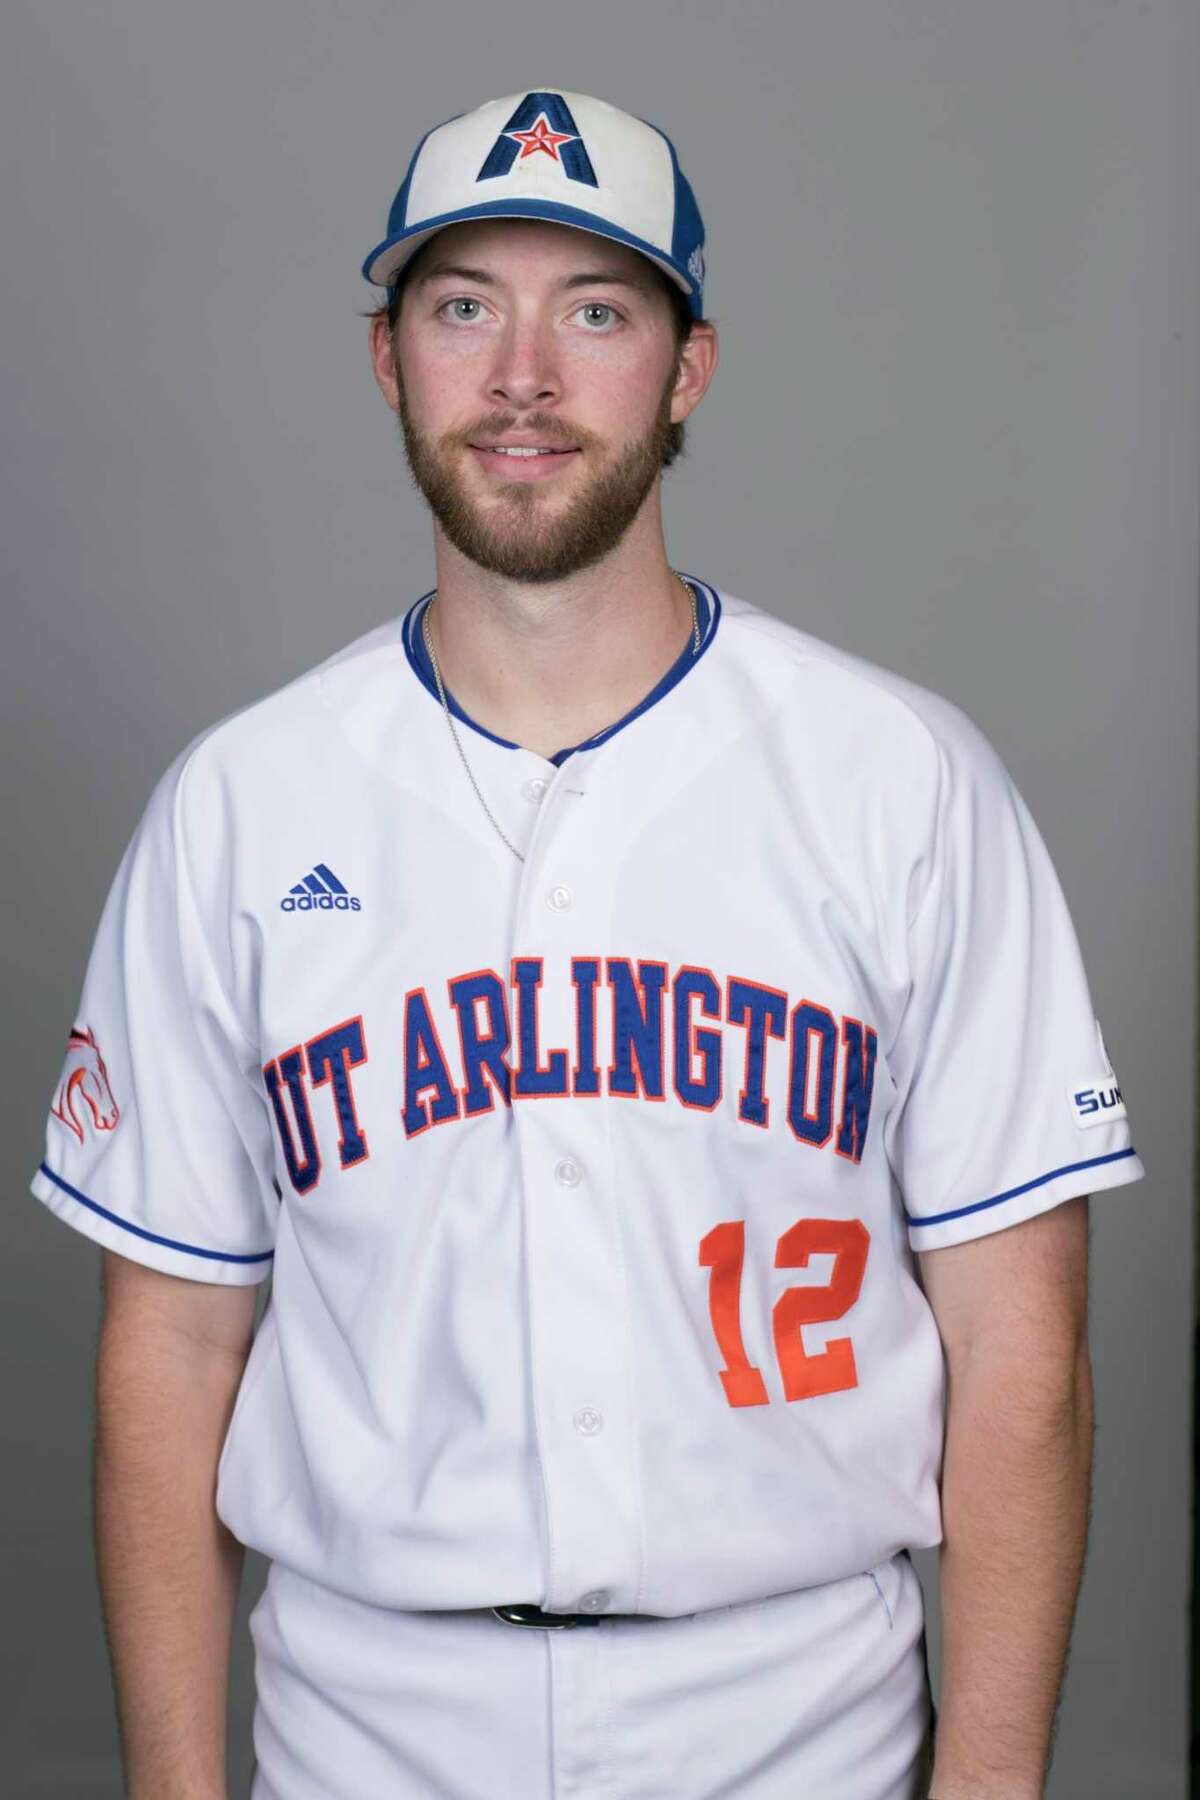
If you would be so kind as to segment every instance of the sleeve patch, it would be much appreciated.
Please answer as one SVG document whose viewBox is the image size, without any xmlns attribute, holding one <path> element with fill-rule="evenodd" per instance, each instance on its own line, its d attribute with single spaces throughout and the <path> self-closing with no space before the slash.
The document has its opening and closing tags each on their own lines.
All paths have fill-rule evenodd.
<svg viewBox="0 0 1200 1800">
<path fill-rule="evenodd" d="M 111 1086 L 107 1068 L 94 1032 L 88 1025 L 75 1025 L 69 1033 L 65 1059 L 51 1110 L 54 1117 L 82 1143 L 89 1128 L 95 1134 L 112 1131 L 119 1121 L 120 1111 Z"/>
<path fill-rule="evenodd" d="M 1108 1124 L 1127 1117 L 1127 1109 L 1114 1073 L 1110 1070 L 1091 1074 L 1069 1085 L 1066 1090 L 1069 1106 L 1076 1127 L 1081 1130 Z"/>
</svg>

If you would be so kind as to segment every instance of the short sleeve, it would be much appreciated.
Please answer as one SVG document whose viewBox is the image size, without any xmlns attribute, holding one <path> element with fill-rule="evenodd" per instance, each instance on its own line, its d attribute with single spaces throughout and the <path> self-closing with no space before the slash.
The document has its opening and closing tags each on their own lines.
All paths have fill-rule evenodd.
<svg viewBox="0 0 1200 1800">
<path fill-rule="evenodd" d="M 937 731 L 938 794 L 929 878 L 909 927 L 911 990 L 889 1062 L 900 1089 L 884 1130 L 889 1159 L 902 1195 L 910 1244 L 918 1251 L 981 1237 L 1047 1210 L 1069 1198 L 1133 1182 L 1146 1173 L 1133 1144 L 1127 1108 L 1106 1050 L 1067 902 L 1042 836 L 1010 774 L 983 731 L 948 701 Z"/>
<path fill-rule="evenodd" d="M 30 1184 L 32 1193 L 62 1219 L 105 1247 L 166 1273 L 214 1283 L 251 1285 L 271 1271 L 278 1203 L 268 1122 L 255 1051 L 220 987 L 185 864 L 180 816 L 184 751 L 159 780 L 123 855 L 102 910 L 46 1120 L 45 1155 Z"/>
</svg>

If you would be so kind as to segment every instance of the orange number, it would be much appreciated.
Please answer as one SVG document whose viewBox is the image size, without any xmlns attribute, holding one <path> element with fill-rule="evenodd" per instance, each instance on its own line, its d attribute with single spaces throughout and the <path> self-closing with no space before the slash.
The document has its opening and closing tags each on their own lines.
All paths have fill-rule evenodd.
<svg viewBox="0 0 1200 1800">
<path fill-rule="evenodd" d="M 831 1339 L 821 1352 L 806 1351 L 800 1327 L 842 1318 L 858 1302 L 871 1237 L 862 1220 L 799 1219 L 776 1242 L 775 1268 L 806 1267 L 812 1254 L 833 1254 L 834 1262 L 828 1284 L 790 1287 L 776 1301 L 772 1313 L 775 1349 L 787 1401 L 802 1399 L 857 1387 L 857 1370 L 850 1336 Z M 743 1342 L 740 1319 L 740 1288 L 744 1254 L 744 1220 L 719 1223 L 700 1241 L 699 1264 L 712 1270 L 709 1286 L 709 1316 L 726 1365 L 718 1371 L 730 1406 L 765 1404 L 770 1400 L 761 1370 L 749 1362 Z"/>
</svg>

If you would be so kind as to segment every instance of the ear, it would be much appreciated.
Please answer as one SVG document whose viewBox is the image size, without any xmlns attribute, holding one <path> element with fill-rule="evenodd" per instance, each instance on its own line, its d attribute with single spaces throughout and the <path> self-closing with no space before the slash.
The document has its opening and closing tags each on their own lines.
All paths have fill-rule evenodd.
<svg viewBox="0 0 1200 1800">
<path fill-rule="evenodd" d="M 376 382 L 392 410 L 398 412 L 399 405 L 398 384 L 396 378 L 392 352 L 391 334 L 386 316 L 377 314 L 369 319 L 369 341 L 373 372 Z"/>
<path fill-rule="evenodd" d="M 704 396 L 716 370 L 718 359 L 718 341 L 715 327 L 707 321 L 692 323 L 688 337 L 681 348 L 679 365 L 670 413 L 672 423 L 682 422 L 694 411 Z"/>
</svg>

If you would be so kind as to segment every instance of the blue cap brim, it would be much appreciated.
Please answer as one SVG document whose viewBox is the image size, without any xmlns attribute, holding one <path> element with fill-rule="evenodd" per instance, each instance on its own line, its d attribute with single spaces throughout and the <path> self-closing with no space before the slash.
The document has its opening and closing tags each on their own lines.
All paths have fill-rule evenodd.
<svg viewBox="0 0 1200 1800">
<path fill-rule="evenodd" d="M 448 226 L 470 219 L 496 217 L 545 219 L 629 246 L 653 262 L 687 295 L 694 317 L 701 317 L 702 299 L 690 275 L 662 255 L 661 251 L 645 240 L 614 225 L 598 222 L 592 213 L 554 202 L 529 200 L 485 202 L 422 221 L 420 225 L 385 239 L 372 250 L 362 265 L 362 274 L 370 284 L 391 288 L 394 277 L 426 240 Z"/>
</svg>

